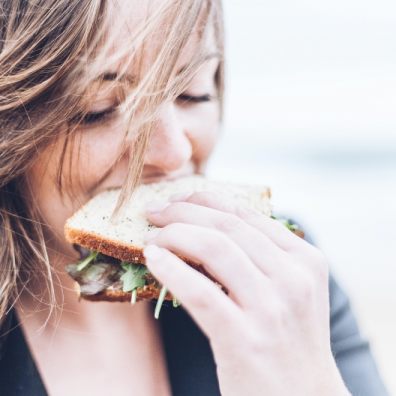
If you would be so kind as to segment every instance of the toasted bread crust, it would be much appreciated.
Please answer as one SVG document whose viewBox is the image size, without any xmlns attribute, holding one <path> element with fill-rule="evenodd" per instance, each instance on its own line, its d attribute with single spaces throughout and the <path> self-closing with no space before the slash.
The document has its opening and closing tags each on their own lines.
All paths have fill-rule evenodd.
<svg viewBox="0 0 396 396">
<path fill-rule="evenodd" d="M 101 253 L 127 262 L 138 263 L 145 265 L 145 259 L 142 248 L 131 245 L 126 245 L 114 240 L 108 239 L 91 232 L 86 232 L 66 226 L 65 231 L 66 238 L 70 243 L 79 245 L 90 250 L 97 251 Z M 80 298 L 90 301 L 121 302 L 130 302 L 132 293 L 119 290 L 107 289 L 94 295 L 88 295 L 80 294 Z M 137 288 L 137 301 L 159 299 L 160 289 L 154 285 L 146 285 L 142 288 Z M 217 284 L 226 292 L 228 291 L 219 284 L 217 280 L 207 272 L 201 264 L 193 262 L 178 254 L 179 258 Z M 172 295 L 167 293 L 165 300 L 172 300 Z"/>
<path fill-rule="evenodd" d="M 92 232 L 86 232 L 74 229 L 66 225 L 65 230 L 65 235 L 68 242 L 70 243 L 79 245 L 90 250 L 97 251 L 101 253 L 127 262 L 145 264 L 146 260 L 143 254 L 143 248 L 134 246 L 131 244 L 124 244 L 119 242 L 99 235 Z M 200 263 L 197 263 L 190 260 L 181 255 L 176 255 L 182 260 L 195 269 L 213 281 L 217 280 L 211 276 Z"/>
<path fill-rule="evenodd" d="M 124 292 L 121 290 L 111 290 L 107 289 L 95 295 L 81 295 L 80 297 L 86 300 L 93 301 L 121 302 L 127 302 L 131 301 L 132 292 Z M 137 301 L 144 300 L 148 300 L 159 299 L 160 289 L 152 285 L 147 285 L 142 288 L 137 288 Z M 167 300 L 172 300 L 172 295 L 168 292 L 165 298 Z"/>
<path fill-rule="evenodd" d="M 72 244 L 76 244 L 93 251 L 97 251 L 101 253 L 115 258 L 124 261 L 135 263 L 145 264 L 145 258 L 143 254 L 143 248 L 135 246 L 132 244 L 125 244 L 121 242 L 104 237 L 93 232 L 85 232 L 81 230 L 74 229 L 66 225 L 65 230 L 65 235 L 68 242 Z M 190 260 L 181 255 L 177 256 L 194 268 L 202 267 L 201 263 L 197 263 Z"/>
<path fill-rule="evenodd" d="M 106 255 L 125 261 L 133 263 L 140 263 L 145 264 L 145 259 L 143 255 L 143 250 L 141 247 L 137 247 L 131 244 L 127 244 L 101 236 L 92 232 L 87 232 L 73 228 L 66 224 L 65 229 L 65 235 L 66 239 L 69 243 L 76 244 L 93 251 L 97 251 Z"/>
</svg>

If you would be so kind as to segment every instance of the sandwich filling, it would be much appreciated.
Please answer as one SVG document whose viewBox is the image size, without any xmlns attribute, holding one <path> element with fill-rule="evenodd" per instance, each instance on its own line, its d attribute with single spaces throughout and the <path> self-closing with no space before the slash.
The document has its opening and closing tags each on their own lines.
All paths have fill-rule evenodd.
<svg viewBox="0 0 396 396">
<path fill-rule="evenodd" d="M 154 316 L 158 317 L 160 309 L 167 294 L 167 289 L 160 284 L 152 275 L 144 264 L 125 262 L 98 252 L 85 249 L 78 245 L 74 245 L 75 249 L 80 253 L 81 259 L 78 263 L 66 265 L 66 272 L 78 283 L 81 296 L 90 296 L 98 294 L 106 290 L 117 291 L 121 291 L 125 293 L 131 293 L 131 304 L 137 301 L 138 290 L 149 287 L 160 291 Z M 173 297 L 173 306 L 176 307 L 180 305 L 177 300 Z"/>
<path fill-rule="evenodd" d="M 83 298 L 99 294 L 105 291 L 117 291 L 125 293 L 131 293 L 131 303 L 134 304 L 137 300 L 139 290 L 144 290 L 149 287 L 152 290 L 160 290 L 155 311 L 155 317 L 158 317 L 162 305 L 167 296 L 167 289 L 158 282 L 152 275 L 144 264 L 140 263 L 132 263 L 120 260 L 96 251 L 91 251 L 75 244 L 74 247 L 80 254 L 81 259 L 78 263 L 66 265 L 66 272 L 79 284 L 80 294 Z M 288 219 L 272 217 L 285 225 L 292 232 L 303 238 L 305 234 L 295 223 Z M 215 281 L 201 266 L 198 270 L 211 279 Z M 176 307 L 180 305 L 177 300 L 173 297 L 173 306 Z"/>
</svg>

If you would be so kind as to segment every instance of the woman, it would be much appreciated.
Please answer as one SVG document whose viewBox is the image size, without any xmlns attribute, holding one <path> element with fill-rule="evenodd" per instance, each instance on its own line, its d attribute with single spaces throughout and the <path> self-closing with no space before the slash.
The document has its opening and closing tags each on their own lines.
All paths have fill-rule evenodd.
<svg viewBox="0 0 396 396">
<path fill-rule="evenodd" d="M 224 201 L 206 192 L 174 197 L 172 202 L 153 202 L 147 209 L 148 219 L 162 228 L 145 249 L 148 269 L 179 298 L 185 309 L 162 311 L 160 324 L 153 319 L 151 305 L 142 302 L 132 309 L 128 304 L 78 302 L 64 266 L 78 257 L 63 237 L 63 223 L 83 202 L 109 187 L 124 187 L 120 206 L 138 184 L 202 172 L 218 138 L 222 104 L 223 56 L 221 5 L 216 0 L 137 0 L 131 1 L 67 0 L 3 1 L 1 7 L 0 114 L 1 306 L 3 327 L 0 394 L 57 395 L 83 394 L 208 395 L 248 395 L 342 395 L 353 394 L 378 396 L 385 393 L 366 344 L 362 341 L 344 295 L 331 279 L 329 302 L 328 263 L 317 249 L 290 233 L 278 223 Z M 174 256 L 176 252 L 201 261 L 230 291 L 228 297 Z"/>
</svg>

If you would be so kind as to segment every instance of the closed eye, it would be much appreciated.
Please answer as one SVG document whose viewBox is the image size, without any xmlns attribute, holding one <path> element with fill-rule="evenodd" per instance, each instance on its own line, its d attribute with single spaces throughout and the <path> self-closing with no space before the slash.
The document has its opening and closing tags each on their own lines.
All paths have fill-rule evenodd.
<svg viewBox="0 0 396 396">
<path fill-rule="evenodd" d="M 74 117 L 71 121 L 71 123 L 77 123 L 83 125 L 91 125 L 101 123 L 107 121 L 114 113 L 116 109 L 116 107 L 110 107 L 110 108 L 100 111 L 89 112 L 84 114 L 79 114 Z"/>
<path fill-rule="evenodd" d="M 209 102 L 213 99 L 212 95 L 208 94 L 198 96 L 185 94 L 182 94 L 178 96 L 177 99 L 179 101 L 183 104 L 184 103 L 189 103 L 193 104 L 200 103 Z"/>
<path fill-rule="evenodd" d="M 116 107 L 111 107 L 102 111 L 90 112 L 76 115 L 71 121 L 71 123 L 77 123 L 83 125 L 92 125 L 101 123 L 106 121 L 113 115 L 116 110 Z M 200 96 L 194 95 L 182 94 L 177 97 L 177 100 L 182 104 L 197 104 L 201 103 L 210 102 L 213 98 L 211 94 L 199 95 Z"/>
</svg>

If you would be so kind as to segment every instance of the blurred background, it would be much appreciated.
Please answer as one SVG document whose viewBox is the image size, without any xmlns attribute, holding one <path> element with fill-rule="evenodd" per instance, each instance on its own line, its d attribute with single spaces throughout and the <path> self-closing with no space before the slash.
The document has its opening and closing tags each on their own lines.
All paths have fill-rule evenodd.
<svg viewBox="0 0 396 396">
<path fill-rule="evenodd" d="M 272 188 L 275 210 L 289 215 L 303 223 L 330 260 L 333 273 L 349 294 L 363 332 L 370 341 L 380 369 L 390 392 L 396 395 L 396 340 L 396 282 L 395 278 L 396 258 L 396 125 L 396 3 L 392 0 L 335 0 L 331 1 L 301 0 L 297 2 L 292 0 L 224 0 L 227 47 L 227 97 L 224 133 L 208 169 L 209 177 L 229 180 L 267 184 Z"/>
</svg>

